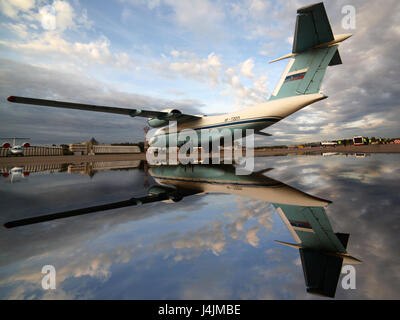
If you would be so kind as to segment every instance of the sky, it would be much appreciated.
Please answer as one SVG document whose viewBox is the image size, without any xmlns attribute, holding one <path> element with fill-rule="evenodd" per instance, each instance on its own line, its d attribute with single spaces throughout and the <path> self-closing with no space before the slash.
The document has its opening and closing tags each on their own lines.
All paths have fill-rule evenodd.
<svg viewBox="0 0 400 320">
<path fill-rule="evenodd" d="M 192 114 L 215 114 L 235 111 L 267 101 L 286 65 L 287 60 L 269 64 L 268 61 L 291 52 L 297 9 L 313 2 L 296 0 L 278 1 L 246 0 L 242 1 L 176 0 L 61 1 L 33 0 L 0 0 L 0 136 L 30 136 L 32 144 L 68 143 L 86 141 L 93 136 L 102 143 L 142 141 L 146 120 L 120 116 L 68 110 L 62 110 L 11 104 L 5 100 L 10 94 L 57 100 L 129 108 L 145 108 L 159 110 L 174 108 Z M 358 135 L 382 137 L 400 137 L 399 112 L 400 88 L 398 54 L 400 47 L 400 3 L 395 0 L 388 0 L 383 4 L 376 1 L 354 0 L 339 0 L 324 3 L 334 34 L 353 33 L 353 37 L 341 44 L 340 49 L 343 65 L 328 68 L 321 90 L 330 98 L 305 108 L 264 131 L 274 136 L 257 138 L 256 144 L 269 145 L 348 138 Z M 355 29 L 347 30 L 343 21 L 346 16 L 342 10 L 347 4 L 355 8 Z"/>
</svg>

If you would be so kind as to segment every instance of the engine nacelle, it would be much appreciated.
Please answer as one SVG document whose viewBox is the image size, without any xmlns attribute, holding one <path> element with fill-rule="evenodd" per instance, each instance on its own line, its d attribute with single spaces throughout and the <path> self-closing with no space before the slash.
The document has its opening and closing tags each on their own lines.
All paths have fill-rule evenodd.
<svg viewBox="0 0 400 320">
<path fill-rule="evenodd" d="M 5 148 L 10 148 L 11 147 L 10 143 L 6 142 L 2 144 L 2 147 Z"/>
<path fill-rule="evenodd" d="M 26 148 L 30 147 L 30 143 L 26 142 L 25 143 L 24 142 L 22 146 Z"/>
<path fill-rule="evenodd" d="M 166 112 L 168 113 L 167 117 L 169 117 L 182 114 L 182 112 L 176 109 L 165 109 L 161 111 Z"/>
<path fill-rule="evenodd" d="M 148 125 L 154 128 L 162 127 L 168 125 L 169 120 L 163 119 L 153 118 L 148 120 Z"/>
<path fill-rule="evenodd" d="M 167 113 L 166 115 L 158 116 L 160 117 L 153 118 L 149 120 L 148 121 L 149 126 L 156 128 L 166 126 L 168 125 L 169 120 L 178 116 L 182 114 L 181 111 L 180 111 L 176 109 L 165 109 L 161 111 Z"/>
</svg>

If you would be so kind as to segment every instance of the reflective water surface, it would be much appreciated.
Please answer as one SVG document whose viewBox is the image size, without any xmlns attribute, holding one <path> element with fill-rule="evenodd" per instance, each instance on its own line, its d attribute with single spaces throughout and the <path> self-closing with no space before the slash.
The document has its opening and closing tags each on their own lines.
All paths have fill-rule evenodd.
<svg viewBox="0 0 400 320">
<path fill-rule="evenodd" d="M 247 176 L 237 176 L 231 165 L 163 166 L 149 168 L 139 161 L 127 161 L 80 164 L 47 165 L 3 168 L 0 183 L 1 202 L 0 261 L 0 299 L 41 299 L 45 298 L 68 299 L 321 299 L 321 295 L 344 299 L 400 299 L 399 243 L 400 201 L 399 197 L 400 175 L 399 155 L 380 154 L 369 156 L 332 154 L 325 156 L 290 156 L 256 158 L 256 171 Z M 340 273 L 341 266 L 359 261 L 363 263 L 353 265 L 356 272 L 356 288 L 345 290 L 342 285 L 345 275 Z M 53 265 L 56 270 L 56 290 L 42 289 L 43 265 Z"/>
</svg>

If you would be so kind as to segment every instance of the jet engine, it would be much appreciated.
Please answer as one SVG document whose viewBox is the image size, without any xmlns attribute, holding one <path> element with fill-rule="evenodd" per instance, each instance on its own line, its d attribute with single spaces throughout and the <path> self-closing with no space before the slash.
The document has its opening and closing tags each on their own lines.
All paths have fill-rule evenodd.
<svg viewBox="0 0 400 320">
<path fill-rule="evenodd" d="M 161 111 L 168 113 L 164 115 L 159 117 L 153 118 L 148 120 L 148 125 L 154 128 L 158 128 L 160 127 L 167 126 L 169 121 L 172 120 L 173 120 L 177 117 L 182 114 L 182 112 L 176 109 L 166 109 Z"/>
</svg>

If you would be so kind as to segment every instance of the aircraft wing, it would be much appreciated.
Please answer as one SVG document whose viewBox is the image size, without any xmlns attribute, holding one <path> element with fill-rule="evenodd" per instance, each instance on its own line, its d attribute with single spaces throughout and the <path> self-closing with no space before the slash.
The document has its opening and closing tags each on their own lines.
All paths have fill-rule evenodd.
<svg viewBox="0 0 400 320">
<path fill-rule="evenodd" d="M 108 113 L 119 114 L 134 117 L 138 116 L 148 118 L 155 118 L 161 120 L 172 120 L 180 122 L 184 122 L 196 120 L 201 118 L 201 116 L 190 115 L 181 113 L 179 110 L 175 109 L 164 111 L 147 110 L 137 109 L 131 109 L 115 107 L 93 105 L 67 102 L 32 98 L 27 97 L 13 96 L 9 96 L 7 99 L 9 102 L 16 103 L 50 107 L 72 109 Z"/>
</svg>

